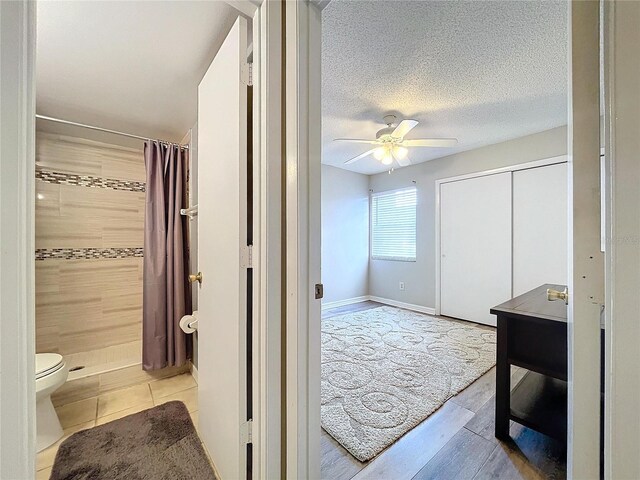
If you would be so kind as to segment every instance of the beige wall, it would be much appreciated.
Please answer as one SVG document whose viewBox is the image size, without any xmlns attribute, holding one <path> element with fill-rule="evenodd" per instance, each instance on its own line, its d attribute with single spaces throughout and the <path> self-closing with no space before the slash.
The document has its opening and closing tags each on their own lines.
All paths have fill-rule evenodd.
<svg viewBox="0 0 640 480">
<path fill-rule="evenodd" d="M 369 267 L 369 294 L 375 296 L 426 307 L 435 307 L 435 180 L 512 165 L 567 154 L 567 128 L 563 126 L 539 133 L 425 162 L 414 166 L 395 170 L 391 175 L 384 173 L 370 176 L 370 188 L 376 192 L 411 186 L 415 183 L 418 195 L 417 216 L 417 262 L 403 262 L 383 260 L 371 260 Z M 399 281 L 405 282 L 405 291 L 399 291 Z"/>
<path fill-rule="evenodd" d="M 97 255 L 101 258 L 81 259 L 48 258 L 36 261 L 36 347 L 38 352 L 48 351 L 68 354 L 131 342 L 140 342 L 142 306 L 142 258 L 131 253 L 133 249 L 143 248 L 144 206 L 144 192 L 134 191 L 145 179 L 144 163 L 142 150 L 47 133 L 37 132 L 36 168 L 38 172 L 36 183 L 36 257 L 68 255 Z M 121 180 L 129 183 L 111 182 L 105 186 L 102 179 Z M 80 249 L 75 252 L 57 251 L 53 249 Z M 125 258 L 102 258 L 104 255 L 117 255 Z M 93 183 L 93 186 L 84 186 L 77 183 Z M 43 173 L 47 174 L 48 182 L 42 179 Z"/>
</svg>

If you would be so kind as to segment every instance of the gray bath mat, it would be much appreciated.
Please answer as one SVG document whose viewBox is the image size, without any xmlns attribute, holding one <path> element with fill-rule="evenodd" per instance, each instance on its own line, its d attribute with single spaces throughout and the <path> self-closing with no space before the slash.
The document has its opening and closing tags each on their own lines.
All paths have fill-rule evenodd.
<svg viewBox="0 0 640 480">
<path fill-rule="evenodd" d="M 187 409 L 182 402 L 174 401 L 119 419 L 103 425 L 75 433 L 61 444 L 58 450 L 50 479 L 55 480 L 113 480 L 117 479 L 138 480 L 214 480 L 215 476 L 190 417 Z"/>
</svg>

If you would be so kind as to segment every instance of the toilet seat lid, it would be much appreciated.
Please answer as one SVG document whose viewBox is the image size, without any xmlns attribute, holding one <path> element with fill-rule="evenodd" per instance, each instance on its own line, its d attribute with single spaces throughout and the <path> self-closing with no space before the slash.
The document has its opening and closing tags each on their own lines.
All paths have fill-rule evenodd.
<svg viewBox="0 0 640 480">
<path fill-rule="evenodd" d="M 63 362 L 63 358 L 61 355 L 54 353 L 40 353 L 36 355 L 36 363 L 35 367 L 36 379 L 41 378 L 59 369 Z"/>
</svg>

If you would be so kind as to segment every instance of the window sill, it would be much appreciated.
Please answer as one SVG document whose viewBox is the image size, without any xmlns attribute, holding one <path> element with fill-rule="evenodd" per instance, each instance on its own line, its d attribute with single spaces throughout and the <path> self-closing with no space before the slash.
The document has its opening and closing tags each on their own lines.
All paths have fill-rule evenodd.
<svg viewBox="0 0 640 480">
<path fill-rule="evenodd" d="M 402 262 L 406 262 L 415 263 L 417 258 L 397 257 L 375 256 L 374 256 L 371 256 L 370 259 L 373 260 L 393 261 Z"/>
</svg>

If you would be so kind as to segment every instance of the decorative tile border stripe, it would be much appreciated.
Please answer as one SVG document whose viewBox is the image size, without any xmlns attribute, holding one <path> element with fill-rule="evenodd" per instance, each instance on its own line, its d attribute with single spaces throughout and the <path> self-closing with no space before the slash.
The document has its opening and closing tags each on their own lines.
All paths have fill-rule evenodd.
<svg viewBox="0 0 640 480">
<path fill-rule="evenodd" d="M 129 248 L 64 248 L 36 249 L 35 256 L 36 261 L 52 259 L 79 260 L 84 259 L 111 259 L 135 257 L 143 257 L 144 247 L 133 247 Z"/>
<path fill-rule="evenodd" d="M 145 192 L 145 182 L 130 181 L 98 177 L 86 175 L 80 175 L 44 170 L 40 169 L 36 169 L 35 178 L 47 183 L 58 184 L 62 184 L 98 188 L 103 188 L 135 192 Z"/>
</svg>

